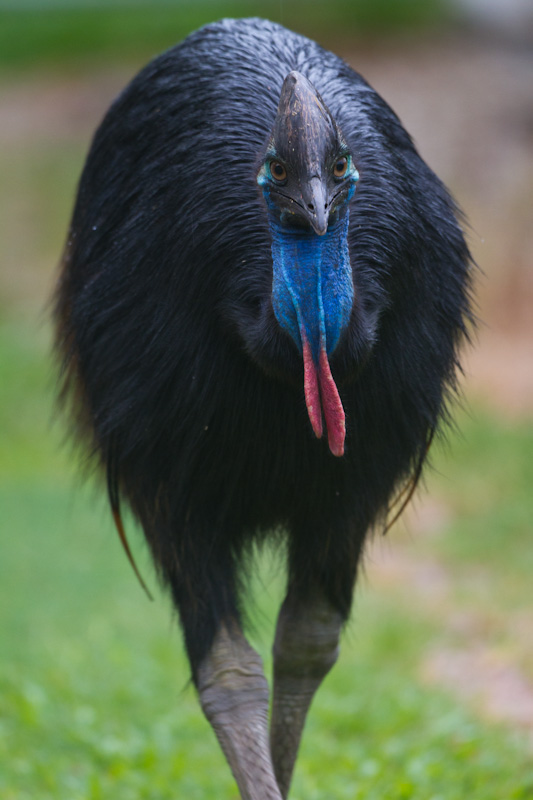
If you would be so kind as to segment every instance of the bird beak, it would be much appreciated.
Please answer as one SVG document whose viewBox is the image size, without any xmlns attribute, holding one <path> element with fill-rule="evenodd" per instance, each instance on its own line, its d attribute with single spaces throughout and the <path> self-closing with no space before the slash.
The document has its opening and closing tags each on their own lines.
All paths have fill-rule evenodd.
<svg viewBox="0 0 533 800">
<path fill-rule="evenodd" d="M 328 199 L 327 190 L 322 181 L 318 176 L 314 176 L 307 183 L 302 186 L 302 196 L 306 209 L 306 214 L 311 225 L 316 234 L 321 236 L 327 232 L 329 214 L 328 207 Z"/>
<path fill-rule="evenodd" d="M 270 148 L 281 160 L 290 165 L 296 178 L 286 189 L 294 200 L 291 212 L 302 216 L 319 236 L 325 235 L 328 227 L 329 207 L 326 179 L 322 174 L 325 162 L 338 148 L 341 135 L 331 114 L 314 86 L 300 73 L 293 71 L 287 75 L 282 86 L 278 108 L 270 139 Z"/>
</svg>

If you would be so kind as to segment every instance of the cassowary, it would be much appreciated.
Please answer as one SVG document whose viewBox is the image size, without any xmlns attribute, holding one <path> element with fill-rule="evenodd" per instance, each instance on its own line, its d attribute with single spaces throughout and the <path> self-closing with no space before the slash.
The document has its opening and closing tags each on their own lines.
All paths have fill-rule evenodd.
<svg viewBox="0 0 533 800">
<path fill-rule="evenodd" d="M 431 440 L 455 383 L 459 346 L 469 327 L 470 260 L 453 200 L 423 160 L 392 110 L 357 72 L 313 42 L 265 20 L 226 20 L 206 26 L 151 62 L 115 100 L 96 133 L 81 178 L 56 297 L 57 346 L 63 362 L 63 391 L 77 428 L 105 470 L 113 513 L 121 534 L 119 500 L 127 502 L 142 525 L 158 571 L 178 610 L 199 701 L 221 744 L 244 799 L 279 800 L 287 796 L 305 718 L 314 693 L 337 658 L 339 634 L 349 614 L 357 570 L 367 533 L 392 513 L 397 496 L 417 482 Z M 273 532 L 287 545 L 287 589 L 275 633 L 272 710 L 268 725 L 269 693 L 260 658 L 243 636 L 243 584 L 249 550 Z"/>
</svg>

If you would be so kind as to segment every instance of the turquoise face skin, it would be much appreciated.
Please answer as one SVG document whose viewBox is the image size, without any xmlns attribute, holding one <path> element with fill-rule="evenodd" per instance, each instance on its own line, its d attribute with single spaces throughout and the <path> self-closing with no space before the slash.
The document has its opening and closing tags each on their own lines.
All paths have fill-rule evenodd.
<svg viewBox="0 0 533 800">
<path fill-rule="evenodd" d="M 310 229 L 297 228 L 283 223 L 270 191 L 271 180 L 265 165 L 259 173 L 258 182 L 262 187 L 268 209 L 272 243 L 273 275 L 272 300 L 275 315 L 280 325 L 291 337 L 302 354 L 304 337 L 309 341 L 314 362 L 318 364 L 320 350 L 324 348 L 329 358 L 333 352 L 350 319 L 354 298 L 354 290 L 348 243 L 349 208 L 343 208 L 334 223 L 330 223 L 325 234 L 320 236 Z M 351 164 L 351 186 L 345 201 L 346 206 L 353 195 L 358 174 Z"/>
</svg>

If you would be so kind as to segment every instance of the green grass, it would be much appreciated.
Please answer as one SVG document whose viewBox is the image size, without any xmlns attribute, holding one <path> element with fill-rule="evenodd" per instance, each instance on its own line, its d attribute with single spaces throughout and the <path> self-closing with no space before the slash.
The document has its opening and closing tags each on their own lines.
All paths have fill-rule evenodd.
<svg viewBox="0 0 533 800">
<path fill-rule="evenodd" d="M 0 68 L 42 68 L 43 64 L 76 66 L 95 59 L 114 62 L 125 59 L 142 61 L 177 42 L 190 32 L 212 20 L 223 17 L 264 16 L 312 36 L 319 36 L 321 40 L 403 30 L 410 32 L 449 21 L 451 12 L 443 0 L 336 0 L 329 2 L 326 15 L 322 3 L 315 0 L 205 0 L 201 2 L 160 2 L 150 3 L 129 2 L 99 3 L 76 8 L 70 7 L 26 10 L 22 7 L 0 9 Z"/>
<path fill-rule="evenodd" d="M 526 419 L 509 422 L 495 417 L 482 407 L 457 415 L 460 433 L 433 453 L 433 469 L 428 474 L 428 492 L 448 509 L 449 517 L 431 537 L 415 537 L 407 545 L 410 552 L 436 559 L 452 577 L 457 600 L 499 618 L 503 626 L 506 614 L 527 612 L 531 602 L 531 576 L 533 572 L 532 524 L 533 502 L 533 421 Z M 533 642 L 526 641 L 527 646 L 532 650 L 530 658 L 533 668 Z"/>
<path fill-rule="evenodd" d="M 51 399 L 49 367 L 46 360 L 47 339 L 39 331 L 9 320 L 0 328 L 1 424 L 7 435 L 1 452 L 0 527 L 3 532 L 0 577 L 3 599 L 0 609 L 0 792 L 1 800 L 96 800 L 100 798 L 235 798 L 234 784 L 188 683 L 188 669 L 167 599 L 160 596 L 151 604 L 139 588 L 118 544 L 103 499 L 94 487 L 83 490 L 75 483 L 69 454 L 58 450 L 60 431 L 50 432 Z M 417 667 L 426 650 L 440 641 L 440 625 L 422 609 L 411 606 L 407 593 L 381 592 L 363 581 L 340 661 L 317 696 L 306 731 L 293 789 L 293 797 L 410 800 L 497 800 L 533 796 L 533 769 L 519 735 L 482 722 L 444 693 L 420 686 Z M 474 536 L 465 552 L 452 543 L 461 539 L 459 530 L 451 529 L 448 555 L 466 568 L 473 557 L 497 576 L 496 545 L 524 552 L 522 524 L 501 529 L 495 513 L 492 526 L 482 498 L 486 497 L 497 507 L 503 468 L 506 504 L 520 520 L 532 508 L 522 480 L 523 428 L 506 426 L 487 416 L 479 416 L 467 426 L 464 441 L 454 442 L 454 460 L 442 453 L 437 458 L 451 506 L 467 516 L 466 525 L 484 527 L 489 546 Z M 276 610 L 281 598 L 282 576 L 276 573 L 276 560 L 261 558 L 262 580 L 254 582 L 256 608 L 253 640 L 267 662 Z M 144 547 L 129 525 L 143 574 L 155 585 Z M 471 499 L 471 483 L 483 471 L 478 504 Z"/>
<path fill-rule="evenodd" d="M 441 540 L 439 550 L 448 559 L 470 565 L 481 557 L 485 563 L 497 569 L 500 575 L 512 576 L 513 580 L 529 581 L 533 570 L 533 550 L 531 546 L 532 520 L 531 516 L 533 477 L 533 425 L 531 421 L 518 421 L 512 424 L 501 421 L 495 422 L 488 413 L 478 409 L 474 417 L 465 416 L 461 422 L 462 435 L 454 440 L 454 475 L 436 479 L 434 483 L 445 501 L 452 502 L 456 516 L 451 528 Z M 445 471 L 444 453 L 440 453 L 435 465 L 437 470 Z"/>
</svg>

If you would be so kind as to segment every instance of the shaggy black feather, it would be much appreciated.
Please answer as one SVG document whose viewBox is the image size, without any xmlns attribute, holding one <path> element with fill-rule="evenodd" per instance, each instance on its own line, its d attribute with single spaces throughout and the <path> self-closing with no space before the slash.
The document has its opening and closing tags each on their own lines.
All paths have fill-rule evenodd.
<svg viewBox="0 0 533 800">
<path fill-rule="evenodd" d="M 468 326 L 470 260 L 454 204 L 443 185 L 422 160 L 393 111 L 365 81 L 344 62 L 309 40 L 261 19 L 225 20 L 203 28 L 150 63 L 113 103 L 96 134 L 82 175 L 56 298 L 57 345 L 64 362 L 64 397 L 70 397 L 74 418 L 109 473 L 110 496 L 116 508 L 120 492 L 141 522 L 158 567 L 179 609 L 193 670 L 206 652 L 222 618 L 239 615 L 239 563 L 251 540 L 281 526 L 286 531 L 291 576 L 304 590 L 318 580 L 345 618 L 349 612 L 357 564 L 367 530 L 387 511 L 399 485 L 419 474 L 431 435 L 444 414 L 458 364 L 458 348 Z M 337 458 L 313 435 L 304 401 L 302 360 L 294 344 L 278 325 L 272 310 L 272 257 L 266 208 L 255 179 L 274 118 L 283 80 L 292 69 L 303 73 L 318 90 L 344 134 L 361 177 L 350 207 L 349 244 L 356 297 L 350 327 L 330 361 L 346 414 L 345 456 Z"/>
</svg>

